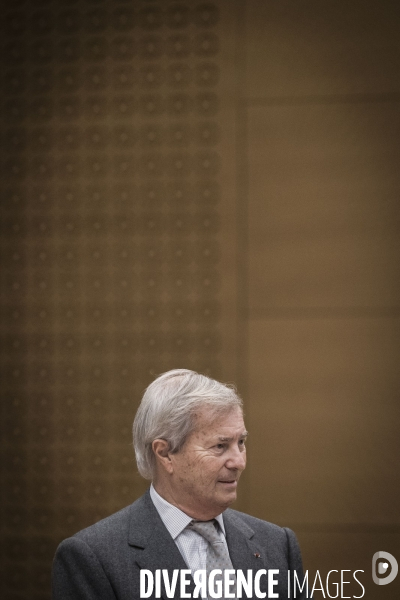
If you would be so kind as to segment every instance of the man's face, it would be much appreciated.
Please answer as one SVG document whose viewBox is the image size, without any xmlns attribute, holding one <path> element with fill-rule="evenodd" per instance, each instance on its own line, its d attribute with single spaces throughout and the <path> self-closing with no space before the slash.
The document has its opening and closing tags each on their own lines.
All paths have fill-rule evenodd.
<svg viewBox="0 0 400 600">
<path fill-rule="evenodd" d="M 245 441 L 247 433 L 244 425 L 242 411 L 238 407 L 216 416 L 205 408 L 196 415 L 195 430 L 190 434 L 181 450 L 170 456 L 172 465 L 171 490 L 175 504 L 192 517 L 204 520 L 212 518 L 220 513 L 236 499 L 238 479 L 246 465 L 246 454 Z"/>
</svg>

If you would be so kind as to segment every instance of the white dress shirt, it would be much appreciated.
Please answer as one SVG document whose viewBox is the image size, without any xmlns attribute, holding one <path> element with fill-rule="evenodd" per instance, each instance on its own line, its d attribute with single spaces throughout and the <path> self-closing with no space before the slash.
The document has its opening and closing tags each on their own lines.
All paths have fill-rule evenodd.
<svg viewBox="0 0 400 600">
<path fill-rule="evenodd" d="M 187 527 L 187 526 L 193 519 L 178 508 L 168 502 L 158 494 L 152 484 L 150 487 L 150 495 L 154 505 L 168 531 L 176 544 L 188 568 L 192 571 L 192 575 L 195 570 L 206 570 L 206 560 L 208 543 L 202 535 Z M 215 517 L 220 527 L 219 534 L 226 547 L 225 531 L 222 513 Z"/>
</svg>

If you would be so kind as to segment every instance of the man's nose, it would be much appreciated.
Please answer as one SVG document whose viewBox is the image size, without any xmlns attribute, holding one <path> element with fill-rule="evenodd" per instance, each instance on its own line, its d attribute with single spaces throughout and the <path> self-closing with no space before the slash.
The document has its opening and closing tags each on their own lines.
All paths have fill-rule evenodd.
<svg viewBox="0 0 400 600">
<path fill-rule="evenodd" d="M 237 447 L 233 447 L 231 451 L 226 463 L 226 467 L 232 469 L 243 470 L 246 465 L 246 451 Z"/>
</svg>

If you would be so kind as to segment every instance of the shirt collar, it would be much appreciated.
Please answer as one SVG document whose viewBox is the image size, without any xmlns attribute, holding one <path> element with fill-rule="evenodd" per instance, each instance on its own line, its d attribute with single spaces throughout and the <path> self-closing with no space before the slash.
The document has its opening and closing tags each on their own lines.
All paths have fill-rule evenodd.
<svg viewBox="0 0 400 600">
<path fill-rule="evenodd" d="M 174 540 L 178 537 L 178 536 L 187 526 L 193 519 L 177 507 L 173 505 L 160 496 L 151 483 L 150 490 L 150 495 L 154 505 L 168 531 Z M 224 535 L 226 535 L 223 519 L 223 515 L 222 513 L 215 517 Z"/>
</svg>

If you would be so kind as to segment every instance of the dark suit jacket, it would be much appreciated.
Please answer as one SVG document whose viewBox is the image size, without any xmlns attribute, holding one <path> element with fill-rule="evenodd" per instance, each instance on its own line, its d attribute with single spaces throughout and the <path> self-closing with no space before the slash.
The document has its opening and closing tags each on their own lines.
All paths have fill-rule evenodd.
<svg viewBox="0 0 400 600">
<path fill-rule="evenodd" d="M 171 578 L 173 569 L 188 569 L 175 543 L 164 525 L 147 492 L 133 504 L 63 541 L 58 547 L 53 564 L 53 600 L 140 600 L 140 569 L 169 569 Z M 274 588 L 280 599 L 288 598 L 287 571 L 297 570 L 299 581 L 303 580 L 300 550 L 294 533 L 289 529 L 280 527 L 228 508 L 223 514 L 229 552 L 234 569 L 241 569 L 246 576 L 248 569 L 252 569 L 254 574 L 258 569 L 279 569 L 279 585 Z M 268 594 L 267 579 L 264 575 L 261 579 L 261 589 Z M 187 592 L 193 593 L 194 582 L 188 587 Z M 306 598 L 305 593 L 297 593 L 297 598 Z M 177 585 L 175 598 L 179 599 L 179 585 Z M 162 596 L 167 600 L 163 587 Z"/>
</svg>

